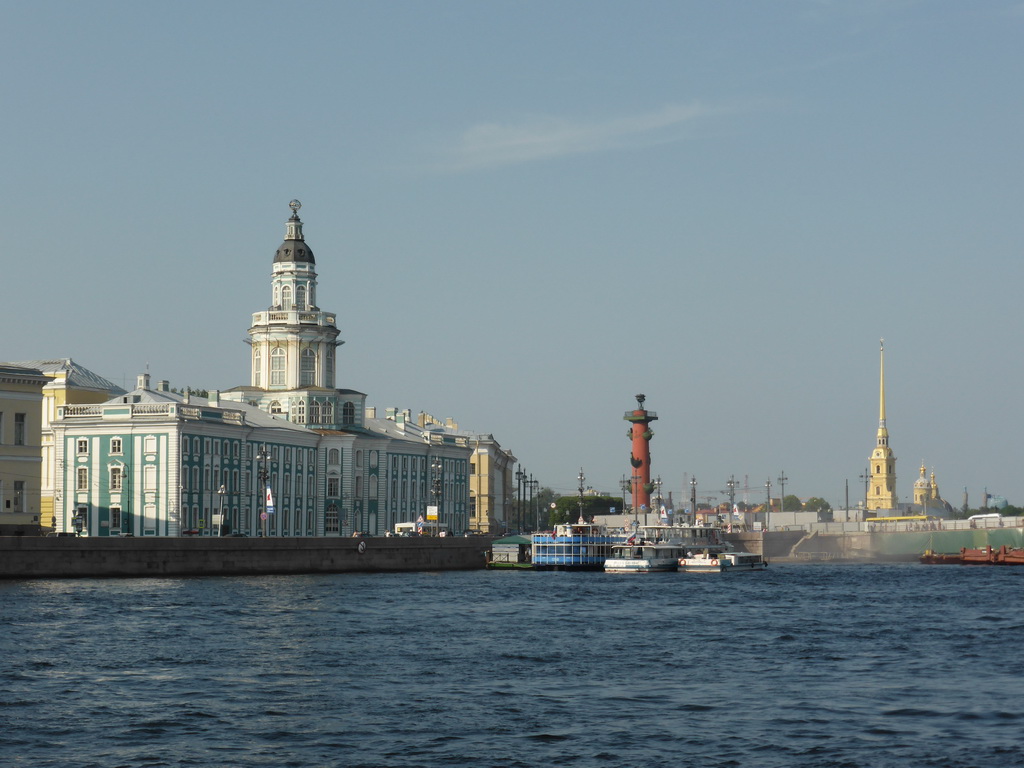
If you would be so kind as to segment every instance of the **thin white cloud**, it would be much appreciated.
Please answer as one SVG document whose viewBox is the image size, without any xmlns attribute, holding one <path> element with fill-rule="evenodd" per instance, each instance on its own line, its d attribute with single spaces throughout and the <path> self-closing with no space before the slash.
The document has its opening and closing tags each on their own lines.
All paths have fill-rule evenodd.
<svg viewBox="0 0 1024 768">
<path fill-rule="evenodd" d="M 679 128 L 697 119 L 721 111 L 698 103 L 685 105 L 673 104 L 652 112 L 600 121 L 585 122 L 553 117 L 535 118 L 515 124 L 484 123 L 472 126 L 464 132 L 458 145 L 453 152 L 452 165 L 459 170 L 471 170 L 522 163 L 576 154 L 613 150 L 678 140 L 683 136 Z"/>
</svg>

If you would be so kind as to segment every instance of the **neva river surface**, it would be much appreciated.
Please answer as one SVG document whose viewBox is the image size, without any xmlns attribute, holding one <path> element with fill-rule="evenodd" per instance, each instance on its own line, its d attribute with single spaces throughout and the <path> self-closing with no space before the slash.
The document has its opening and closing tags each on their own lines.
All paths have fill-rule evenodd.
<svg viewBox="0 0 1024 768">
<path fill-rule="evenodd" d="M 329 767 L 500 766 L 813 768 L 1024 766 L 1024 674 L 1022 594 L 1024 568 L 900 565 L 773 565 L 767 572 L 730 575 L 476 572 L 240 578 L 34 581 L 0 583 L 0 763 L 5 768 L 205 766 Z"/>
</svg>

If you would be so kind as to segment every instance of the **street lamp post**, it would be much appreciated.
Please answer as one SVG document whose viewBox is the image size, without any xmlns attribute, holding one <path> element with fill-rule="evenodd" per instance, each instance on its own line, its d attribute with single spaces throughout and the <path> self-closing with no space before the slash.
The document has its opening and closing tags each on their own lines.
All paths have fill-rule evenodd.
<svg viewBox="0 0 1024 768">
<path fill-rule="evenodd" d="M 260 510 L 260 527 L 261 535 L 266 539 L 268 530 L 268 518 L 269 514 L 266 507 L 267 501 L 267 488 L 269 477 L 269 473 L 267 469 L 267 461 L 269 457 L 265 444 L 262 444 L 255 459 L 259 462 L 259 468 L 257 472 L 257 476 L 259 483 L 259 491 L 261 495 L 261 501 L 258 506 Z"/>
<path fill-rule="evenodd" d="M 628 514 L 629 506 L 626 499 L 630 489 L 630 483 L 623 474 L 620 484 L 623 496 L 623 514 L 624 516 Z"/>
<path fill-rule="evenodd" d="M 868 503 L 869 485 L 871 477 L 870 472 L 870 468 L 865 468 L 864 472 L 860 476 L 860 478 L 864 483 L 865 488 L 864 493 L 864 511 L 867 512 Z"/>
<path fill-rule="evenodd" d="M 225 527 L 223 514 L 224 502 L 224 497 L 226 493 L 226 488 L 223 484 L 219 486 L 217 491 L 219 498 L 219 512 L 218 510 L 219 520 L 218 535 L 223 536 L 225 531 Z"/>
<path fill-rule="evenodd" d="M 436 521 L 436 530 L 438 535 L 440 534 L 442 517 L 441 509 L 442 503 L 442 472 L 443 466 L 440 458 L 435 456 L 431 464 L 432 474 L 432 493 L 437 520 Z"/>
<path fill-rule="evenodd" d="M 691 491 L 691 507 L 692 524 L 696 525 L 697 514 L 696 497 L 697 482 L 695 476 L 690 479 Z"/>
<path fill-rule="evenodd" d="M 639 524 L 638 516 L 639 512 L 639 507 L 636 503 L 637 499 L 637 494 L 636 490 L 638 485 L 642 479 L 641 475 L 635 473 L 631 478 L 634 516 L 634 530 L 639 530 Z"/>
<path fill-rule="evenodd" d="M 730 477 L 726 484 L 727 488 L 727 493 L 729 501 L 729 510 L 728 512 L 730 524 L 738 517 L 735 513 L 736 509 L 735 500 L 735 489 L 737 484 L 735 480 L 734 475 L 730 475 Z"/>
<path fill-rule="evenodd" d="M 520 466 L 516 473 L 517 484 L 516 495 L 517 500 L 516 507 L 516 533 L 521 532 L 523 527 L 523 507 L 524 485 L 527 475 L 520 464 Z"/>
<path fill-rule="evenodd" d="M 536 511 L 535 502 L 535 496 L 539 482 L 533 478 L 533 476 L 531 472 L 529 483 L 529 505 L 527 510 L 528 516 L 532 516 L 534 519 L 534 531 L 539 530 L 539 511 Z"/>
<path fill-rule="evenodd" d="M 578 476 L 579 483 L 578 492 L 578 500 L 579 514 L 578 521 L 582 523 L 586 522 L 583 511 L 584 507 L 584 488 L 585 476 L 582 467 Z"/>
<path fill-rule="evenodd" d="M 780 511 L 785 512 L 785 484 L 788 479 L 785 475 L 784 471 L 782 471 L 777 479 L 780 485 Z M 783 523 L 785 526 L 785 521 Z"/>
<path fill-rule="evenodd" d="M 766 524 L 765 522 L 766 531 L 770 529 L 771 498 L 771 490 L 772 484 L 770 478 L 766 482 L 765 486 L 766 488 Z"/>
</svg>

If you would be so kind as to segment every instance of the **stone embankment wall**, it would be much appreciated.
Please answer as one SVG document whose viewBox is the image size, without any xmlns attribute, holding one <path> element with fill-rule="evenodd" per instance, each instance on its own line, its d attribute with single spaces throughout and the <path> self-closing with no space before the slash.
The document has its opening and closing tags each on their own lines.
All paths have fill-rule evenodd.
<svg viewBox="0 0 1024 768">
<path fill-rule="evenodd" d="M 927 550 L 943 553 L 957 553 L 962 548 L 983 548 L 989 545 L 997 549 L 1001 546 L 1024 547 L 1024 529 L 1007 527 L 971 530 L 901 531 L 853 531 L 830 533 L 795 531 L 747 532 L 726 534 L 724 538 L 740 550 L 764 555 L 767 559 L 782 562 L 832 561 L 881 562 L 914 562 Z"/>
<path fill-rule="evenodd" d="M 150 538 L 0 537 L 0 578 L 41 578 L 238 575 L 449 570 L 483 569 L 491 537 L 447 538 L 233 538 Z"/>
</svg>

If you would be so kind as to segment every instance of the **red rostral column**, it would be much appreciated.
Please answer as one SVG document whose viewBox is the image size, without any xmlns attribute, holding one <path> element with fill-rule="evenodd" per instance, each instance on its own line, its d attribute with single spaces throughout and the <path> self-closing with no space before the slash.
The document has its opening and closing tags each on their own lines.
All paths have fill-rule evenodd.
<svg viewBox="0 0 1024 768">
<path fill-rule="evenodd" d="M 632 441 L 630 486 L 632 490 L 632 498 L 634 513 L 642 507 L 650 509 L 650 494 L 655 489 L 651 482 L 650 461 L 650 448 L 649 443 L 654 434 L 650 427 L 650 423 L 658 418 L 656 413 L 644 410 L 645 394 L 636 394 L 637 408 L 625 414 L 624 419 L 632 423 L 632 427 L 628 434 Z"/>
</svg>

